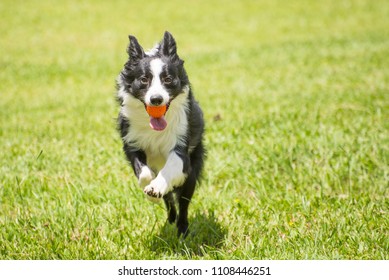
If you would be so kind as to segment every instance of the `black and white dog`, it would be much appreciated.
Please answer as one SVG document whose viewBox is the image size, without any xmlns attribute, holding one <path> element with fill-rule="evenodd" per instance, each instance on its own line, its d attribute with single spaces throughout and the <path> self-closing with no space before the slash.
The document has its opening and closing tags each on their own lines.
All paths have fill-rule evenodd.
<svg viewBox="0 0 389 280">
<path fill-rule="evenodd" d="M 168 220 L 171 224 L 176 221 L 179 235 L 187 236 L 188 230 L 188 208 L 203 166 L 204 156 L 203 137 L 204 127 L 203 114 L 198 104 L 194 99 L 188 77 L 183 65 L 184 61 L 178 57 L 175 39 L 169 32 L 165 32 L 163 40 L 150 51 L 145 52 L 134 36 L 129 36 L 130 42 L 128 49 L 129 58 L 117 79 L 117 98 L 121 106 L 118 121 L 118 125 L 123 143 L 123 149 L 138 179 L 139 185 L 150 200 L 157 201 L 163 198 L 168 211 Z M 168 111 L 161 117 L 150 117 L 146 111 L 146 106 L 166 106 Z M 176 203 L 180 209 L 177 214 Z"/>
</svg>

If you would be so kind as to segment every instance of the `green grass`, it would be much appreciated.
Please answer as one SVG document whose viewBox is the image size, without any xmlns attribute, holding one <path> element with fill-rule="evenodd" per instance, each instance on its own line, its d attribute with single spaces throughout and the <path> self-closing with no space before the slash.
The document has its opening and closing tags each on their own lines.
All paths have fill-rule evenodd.
<svg viewBox="0 0 389 280">
<path fill-rule="evenodd" d="M 193 1 L 167 1 L 74 1 L 0 1 L 0 259 L 389 259 L 389 16 L 389 2 L 384 0 L 326 1 L 232 1 L 228 5 L 223 1 Z M 164 206 L 152 204 L 145 199 L 121 150 L 121 140 L 114 126 L 118 108 L 114 98 L 116 76 L 126 60 L 127 34 L 134 34 L 147 49 L 160 40 L 166 29 L 176 36 L 180 55 L 184 58 L 196 96 L 205 112 L 208 155 L 203 179 L 191 203 L 189 216 L 191 234 L 186 240 L 177 240 L 175 227 L 167 224 Z"/>
</svg>

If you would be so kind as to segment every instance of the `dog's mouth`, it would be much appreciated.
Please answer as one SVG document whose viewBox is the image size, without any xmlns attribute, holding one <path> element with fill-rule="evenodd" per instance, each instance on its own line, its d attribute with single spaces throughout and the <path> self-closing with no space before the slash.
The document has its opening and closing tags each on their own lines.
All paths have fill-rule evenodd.
<svg viewBox="0 0 389 280">
<path fill-rule="evenodd" d="M 161 131 L 165 129 L 167 126 L 167 122 L 165 118 L 165 114 L 166 114 L 169 108 L 170 102 L 167 105 L 166 103 L 166 108 L 164 112 L 162 113 L 160 112 L 162 107 L 163 106 L 152 107 L 151 105 L 150 107 L 146 106 L 145 107 L 150 117 L 150 121 L 149 124 L 151 128 L 157 131 Z M 149 109 L 151 108 L 155 108 L 153 110 Z M 156 111 L 157 113 L 153 112 Z"/>
</svg>

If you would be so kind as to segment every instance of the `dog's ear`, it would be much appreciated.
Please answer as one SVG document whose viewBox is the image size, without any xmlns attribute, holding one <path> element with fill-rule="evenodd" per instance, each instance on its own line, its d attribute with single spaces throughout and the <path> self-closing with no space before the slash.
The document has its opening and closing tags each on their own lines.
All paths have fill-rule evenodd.
<svg viewBox="0 0 389 280">
<path fill-rule="evenodd" d="M 172 34 L 167 31 L 164 33 L 164 37 L 161 43 L 160 49 L 160 53 L 163 55 L 170 57 L 173 60 L 179 60 L 179 58 L 177 54 L 177 49 L 176 42 L 172 35 Z"/>
<path fill-rule="evenodd" d="M 130 42 L 127 51 L 131 59 L 136 61 L 141 59 L 146 56 L 145 55 L 143 48 L 140 45 L 135 37 L 131 35 L 129 35 L 129 38 Z"/>
</svg>

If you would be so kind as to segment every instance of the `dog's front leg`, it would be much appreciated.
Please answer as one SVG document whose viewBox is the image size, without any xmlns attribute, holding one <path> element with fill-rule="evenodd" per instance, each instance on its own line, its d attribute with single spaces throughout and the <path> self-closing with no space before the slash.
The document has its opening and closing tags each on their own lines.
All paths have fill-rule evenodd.
<svg viewBox="0 0 389 280">
<path fill-rule="evenodd" d="M 125 153 L 133 168 L 134 172 L 138 179 L 139 186 L 143 189 L 148 185 L 149 185 L 152 180 L 155 176 L 152 170 L 147 166 L 146 161 L 146 154 L 141 150 L 135 150 L 130 146 L 127 143 L 124 147 L 124 149 Z"/>
<path fill-rule="evenodd" d="M 170 152 L 165 165 L 160 171 L 155 179 L 151 181 L 149 185 L 144 188 L 144 192 L 150 197 L 159 199 L 168 193 L 173 190 L 174 187 L 180 186 L 184 183 L 188 173 L 189 163 L 189 159 L 186 153 L 177 148 Z"/>
<path fill-rule="evenodd" d="M 143 189 L 150 183 L 155 176 L 152 170 L 146 165 L 145 165 L 141 168 L 141 172 L 139 173 L 138 180 L 139 186 Z"/>
</svg>

